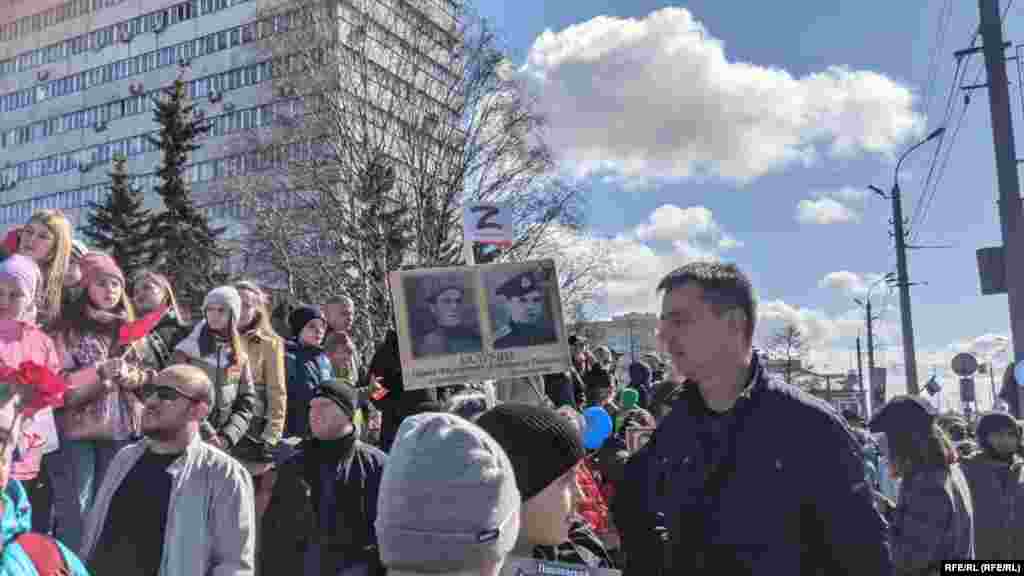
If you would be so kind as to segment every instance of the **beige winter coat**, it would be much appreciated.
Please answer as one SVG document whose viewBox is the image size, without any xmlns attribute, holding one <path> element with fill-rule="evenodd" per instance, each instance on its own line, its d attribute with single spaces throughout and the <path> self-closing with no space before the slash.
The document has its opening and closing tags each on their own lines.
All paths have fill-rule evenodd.
<svg viewBox="0 0 1024 576">
<path fill-rule="evenodd" d="M 265 408 L 263 414 L 254 414 L 250 433 L 257 435 L 268 444 L 276 445 L 283 435 L 287 409 L 287 383 L 285 369 L 283 340 L 275 334 L 266 332 L 257 328 L 242 335 L 242 340 L 251 370 L 254 389 L 257 396 L 257 406 L 261 405 Z"/>
</svg>

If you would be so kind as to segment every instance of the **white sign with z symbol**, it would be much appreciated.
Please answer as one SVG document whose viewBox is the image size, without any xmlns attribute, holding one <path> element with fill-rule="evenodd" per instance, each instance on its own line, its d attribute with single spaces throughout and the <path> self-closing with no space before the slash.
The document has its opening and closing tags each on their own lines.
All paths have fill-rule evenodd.
<svg viewBox="0 0 1024 576">
<path fill-rule="evenodd" d="M 463 215 L 464 239 L 467 243 L 510 245 L 513 241 L 513 224 L 511 208 L 498 204 L 472 203 L 465 206 Z"/>
</svg>

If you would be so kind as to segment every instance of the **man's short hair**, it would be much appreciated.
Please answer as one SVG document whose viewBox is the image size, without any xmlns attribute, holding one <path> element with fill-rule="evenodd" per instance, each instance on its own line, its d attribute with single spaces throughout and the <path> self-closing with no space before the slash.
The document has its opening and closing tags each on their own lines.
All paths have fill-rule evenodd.
<svg viewBox="0 0 1024 576">
<path fill-rule="evenodd" d="M 243 290 L 253 292 L 260 296 L 262 299 L 267 300 L 268 296 L 261 286 L 252 280 L 244 279 L 238 281 L 233 284 L 236 290 L 243 291 Z"/>
<path fill-rule="evenodd" d="M 340 304 L 354 305 L 353 300 L 348 296 L 344 294 L 337 294 L 339 295 L 334 295 L 328 298 L 324 305 Z"/>
<path fill-rule="evenodd" d="M 194 396 L 195 400 L 210 403 L 213 397 L 212 383 L 206 372 L 201 368 L 187 364 L 173 364 L 161 371 L 157 377 L 166 377 L 170 378 L 179 384 L 189 385 L 187 393 Z"/>
<path fill-rule="evenodd" d="M 657 286 L 657 291 L 666 293 L 689 284 L 695 284 L 701 288 L 702 300 L 708 304 L 719 317 L 732 309 L 740 309 L 746 316 L 746 327 L 745 334 L 748 340 L 752 342 L 756 323 L 757 304 L 750 279 L 734 264 L 728 263 L 700 261 L 687 264 L 674 270 L 661 279 Z"/>
</svg>

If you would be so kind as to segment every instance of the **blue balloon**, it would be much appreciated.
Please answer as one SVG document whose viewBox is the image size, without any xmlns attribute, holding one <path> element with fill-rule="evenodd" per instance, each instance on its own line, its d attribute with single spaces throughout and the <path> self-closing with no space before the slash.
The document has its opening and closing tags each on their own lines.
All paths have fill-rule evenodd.
<svg viewBox="0 0 1024 576">
<path fill-rule="evenodd" d="M 607 438 L 611 436 L 613 426 L 611 417 L 603 408 L 595 406 L 586 409 L 583 413 L 586 425 L 583 435 L 583 443 L 585 448 L 589 450 L 595 450 L 601 447 Z"/>
</svg>

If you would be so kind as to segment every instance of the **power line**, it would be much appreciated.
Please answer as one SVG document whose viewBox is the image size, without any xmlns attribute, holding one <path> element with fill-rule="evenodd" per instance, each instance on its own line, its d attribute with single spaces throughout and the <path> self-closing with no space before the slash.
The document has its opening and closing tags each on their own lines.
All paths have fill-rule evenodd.
<svg viewBox="0 0 1024 576">
<path fill-rule="evenodd" d="M 948 24 L 952 10 L 952 0 L 947 0 L 940 10 L 935 41 L 930 54 L 928 65 L 926 72 L 926 81 L 923 101 L 926 114 L 931 111 L 931 103 L 933 95 L 932 89 L 935 83 L 938 69 L 938 54 L 944 49 L 944 41 Z"/>
<path fill-rule="evenodd" d="M 970 93 L 965 94 L 964 103 L 951 139 L 939 169 L 935 183 L 927 197 L 923 199 L 923 207 L 918 225 L 912 232 L 911 237 L 911 241 L 917 239 L 921 224 L 923 224 L 928 214 L 929 209 L 936 195 L 939 184 L 942 180 L 950 159 L 958 135 L 960 131 L 970 104 Z"/>
<path fill-rule="evenodd" d="M 943 119 L 939 126 L 947 126 L 951 118 L 953 107 L 953 97 L 961 83 L 966 71 L 965 64 L 969 64 L 971 53 L 967 53 L 965 56 L 956 58 L 953 78 L 949 88 Z M 944 132 L 939 138 L 938 142 L 934 149 L 927 176 L 908 228 L 914 229 L 919 218 L 925 196 L 932 181 L 934 173 L 939 161 L 939 156 L 945 141 L 946 133 Z M 968 47 L 973 48 L 980 33 L 980 23 L 974 30 L 968 42 Z"/>
<path fill-rule="evenodd" d="M 916 231 L 920 215 L 928 189 L 932 181 L 946 137 L 945 131 L 939 138 L 938 142 L 934 149 L 929 169 L 918 201 L 909 225 L 910 231 Z M 948 91 L 946 107 L 941 126 L 948 125 L 953 109 L 953 97 L 962 80 L 965 68 L 964 63 L 965 58 L 957 58 L 953 78 Z"/>
<path fill-rule="evenodd" d="M 935 172 L 939 155 L 945 143 L 946 132 L 940 138 L 935 150 L 930 168 L 911 222 L 911 242 L 919 236 L 919 230 L 925 219 L 936 194 L 949 162 L 953 147 L 965 117 L 970 101 L 970 92 L 965 95 L 963 108 L 952 136 L 945 151 L 937 177 L 933 181 L 932 177 Z M 963 57 L 957 59 L 957 71 L 962 73 L 958 79 L 955 71 L 954 78 L 947 100 L 947 109 L 942 125 L 947 126 L 950 120 L 952 112 L 952 96 L 955 90 L 959 88 L 970 64 L 970 56 L 974 53 L 968 53 Z M 982 62 L 975 75 L 972 86 L 978 86 L 985 64 Z M 1009 0 L 1001 16 L 1001 20 L 1005 24 L 1007 16 L 1015 0 Z M 980 23 L 972 35 L 968 46 L 973 48 L 980 34 Z"/>
</svg>

